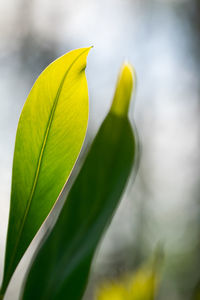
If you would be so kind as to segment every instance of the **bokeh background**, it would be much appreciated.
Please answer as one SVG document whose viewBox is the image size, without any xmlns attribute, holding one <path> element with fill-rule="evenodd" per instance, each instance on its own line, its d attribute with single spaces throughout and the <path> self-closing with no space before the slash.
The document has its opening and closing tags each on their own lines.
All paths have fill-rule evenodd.
<svg viewBox="0 0 200 300">
<path fill-rule="evenodd" d="M 200 153 L 200 119 L 200 0 L 194 0 L 58 0 L 36 0 L 28 1 L 24 0 L 6 1 L 0 0 L 0 184 L 0 279 L 2 273 L 9 208 L 12 161 L 16 128 L 21 110 L 30 89 L 40 72 L 53 60 L 71 49 L 94 45 L 89 55 L 87 72 L 90 100 L 90 117 L 88 137 L 94 135 L 108 110 L 113 93 L 118 71 L 122 62 L 127 59 L 134 65 L 137 73 L 137 90 L 130 116 L 137 126 L 141 144 L 141 158 L 139 170 L 134 184 L 131 178 L 126 192 L 111 225 L 102 242 L 93 265 L 88 291 L 85 296 L 86 300 L 94 300 L 94 291 L 101 281 L 120 276 L 128 271 L 135 271 L 152 253 L 159 242 L 163 245 L 165 257 L 162 269 L 162 279 L 157 299 L 166 300 L 189 299 L 200 277 Z M 21 264 L 15 275 L 6 299 L 16 299 L 28 259 Z"/>
</svg>

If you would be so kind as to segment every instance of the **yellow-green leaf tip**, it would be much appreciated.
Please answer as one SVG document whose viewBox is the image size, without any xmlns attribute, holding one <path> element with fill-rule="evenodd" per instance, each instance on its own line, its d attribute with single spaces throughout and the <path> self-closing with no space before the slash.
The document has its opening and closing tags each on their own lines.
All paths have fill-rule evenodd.
<svg viewBox="0 0 200 300">
<path fill-rule="evenodd" d="M 115 114 L 119 115 L 120 116 L 127 116 L 133 88 L 135 86 L 136 78 L 135 71 L 133 67 L 130 63 L 125 62 L 122 66 L 119 75 L 113 100 L 110 111 Z"/>
</svg>

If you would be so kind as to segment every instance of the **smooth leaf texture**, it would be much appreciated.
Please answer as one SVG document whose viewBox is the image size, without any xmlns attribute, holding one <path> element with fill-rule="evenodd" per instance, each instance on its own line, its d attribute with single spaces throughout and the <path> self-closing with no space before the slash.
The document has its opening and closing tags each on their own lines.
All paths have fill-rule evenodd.
<svg viewBox="0 0 200 300">
<path fill-rule="evenodd" d="M 54 204 L 74 165 L 84 140 L 86 132 L 88 120 L 88 94 L 87 83 L 85 75 L 86 59 L 90 48 L 83 48 L 69 52 L 52 63 L 44 70 L 35 83 L 29 95 L 22 111 L 18 126 L 16 138 L 13 167 L 11 202 L 5 261 L 4 279 L 1 292 L 4 293 L 11 277 L 16 267 L 24 253 Z"/>
<path fill-rule="evenodd" d="M 47 300 L 81 299 L 85 289 L 92 260 L 94 253 L 103 233 L 111 220 L 120 198 L 123 192 L 132 168 L 135 155 L 135 141 L 130 123 L 126 114 L 122 109 L 121 113 L 116 113 L 112 108 L 104 121 L 97 134 L 93 142 L 81 169 L 72 187 L 59 217 L 52 231 L 44 243 L 39 250 L 27 275 L 21 297 L 24 300 L 38 299 Z M 132 73 L 129 66 L 123 66 L 122 74 L 128 72 L 132 81 Z M 124 88 L 124 84 L 119 78 L 118 87 Z M 126 87 L 132 90 L 132 84 Z M 125 102 L 129 101 L 125 96 L 123 100 Z"/>
</svg>

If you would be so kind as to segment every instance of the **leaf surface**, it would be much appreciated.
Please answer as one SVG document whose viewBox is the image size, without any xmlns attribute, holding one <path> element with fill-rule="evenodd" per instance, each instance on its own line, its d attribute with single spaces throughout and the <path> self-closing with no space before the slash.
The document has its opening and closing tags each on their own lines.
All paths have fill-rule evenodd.
<svg viewBox="0 0 200 300">
<path fill-rule="evenodd" d="M 49 213 L 71 172 L 82 146 L 86 132 L 88 120 L 88 94 L 87 83 L 85 75 L 86 59 L 90 48 L 82 48 L 70 52 L 61 57 L 48 66 L 40 75 L 33 86 L 22 111 L 19 122 L 17 131 L 14 156 L 12 180 L 11 202 L 7 240 L 6 251 L 4 275 L 1 293 L 4 293 L 11 277 L 15 269 L 34 236 Z"/>
<path fill-rule="evenodd" d="M 126 105 L 117 105 L 112 106 L 110 111 L 100 128 L 93 142 L 80 171 L 69 193 L 66 201 L 55 225 L 52 231 L 37 253 L 28 273 L 22 293 L 22 300 L 40 299 L 45 300 L 59 300 L 70 299 L 77 300 L 81 299 L 85 289 L 91 264 L 95 251 L 104 232 L 109 223 L 118 204 L 125 187 L 133 165 L 135 154 L 135 140 L 131 126 L 127 116 L 127 112 Z M 128 89 L 132 89 L 132 74 L 128 66 L 124 66 L 117 86 L 119 90 Z M 130 100 L 130 95 L 124 94 L 124 103 Z M 127 71 L 130 81 L 122 82 Z M 118 102 L 117 95 L 113 100 Z"/>
</svg>

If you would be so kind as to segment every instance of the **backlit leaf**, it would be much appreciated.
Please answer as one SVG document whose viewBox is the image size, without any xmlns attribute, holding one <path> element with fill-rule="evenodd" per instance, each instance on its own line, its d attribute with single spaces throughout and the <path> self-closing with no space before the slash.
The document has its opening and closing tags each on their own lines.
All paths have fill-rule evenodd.
<svg viewBox="0 0 200 300">
<path fill-rule="evenodd" d="M 44 70 L 35 83 L 28 97 L 21 114 L 17 131 L 14 157 L 12 181 L 11 204 L 7 240 L 5 264 L 3 284 L 1 292 L 4 293 L 11 277 L 16 267 L 33 238 L 50 211 L 70 174 L 81 148 L 86 132 L 88 120 L 88 92 L 85 74 L 86 60 L 90 48 L 83 48 L 69 52 L 52 63 Z"/>
</svg>

